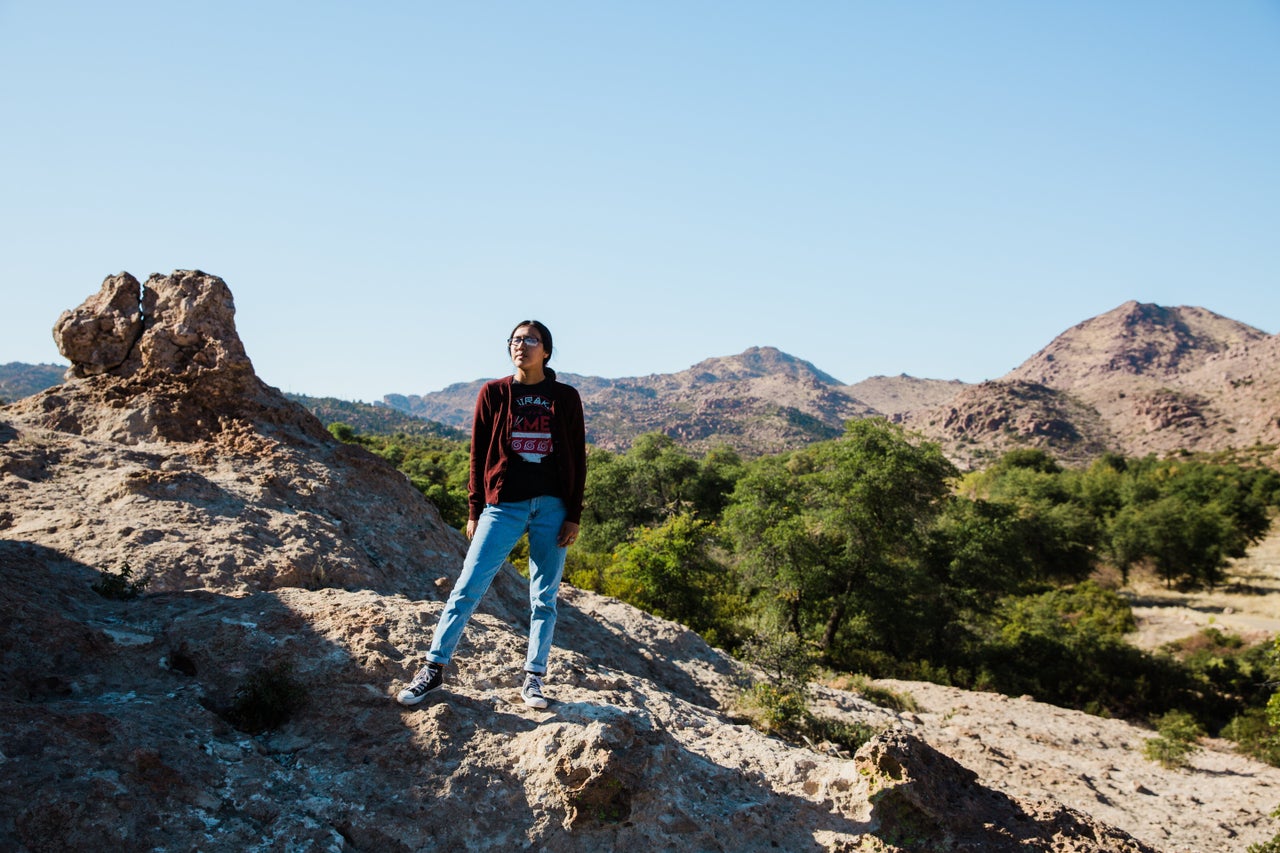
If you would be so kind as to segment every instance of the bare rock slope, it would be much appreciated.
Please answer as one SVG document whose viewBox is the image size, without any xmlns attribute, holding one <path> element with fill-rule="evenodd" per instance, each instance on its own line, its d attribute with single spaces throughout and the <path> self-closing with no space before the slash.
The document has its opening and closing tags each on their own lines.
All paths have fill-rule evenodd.
<svg viewBox="0 0 1280 853">
<path fill-rule="evenodd" d="M 74 366 L 66 383 L 0 410 L 0 651 L 0 848 L 11 850 L 434 850 L 439 849 L 884 850 L 1226 851 L 1270 836 L 1265 814 L 1280 798 L 1280 771 L 1228 755 L 1183 774 L 1143 762 L 1134 749 L 1145 733 L 1123 723 L 1084 717 L 1031 702 L 932 692 L 930 685 L 894 685 L 922 696 L 920 713 L 896 714 L 842 691 L 820 690 L 819 712 L 884 729 L 854 757 L 790 746 L 739 724 L 731 714 L 735 690 L 748 673 L 688 631 L 610 599 L 566 588 L 550 680 L 555 702 L 538 712 L 517 700 L 528 603 L 515 571 L 503 572 L 468 630 L 445 694 L 411 710 L 395 705 L 391 693 L 416 668 L 463 551 L 463 540 L 382 460 L 332 441 L 312 416 L 257 379 L 235 333 L 230 293 L 216 277 L 184 270 L 140 284 L 127 275 L 108 279 L 98 297 L 60 319 L 56 335 Z M 155 579 L 141 598 L 117 601 L 92 591 L 125 565 Z"/>
</svg>

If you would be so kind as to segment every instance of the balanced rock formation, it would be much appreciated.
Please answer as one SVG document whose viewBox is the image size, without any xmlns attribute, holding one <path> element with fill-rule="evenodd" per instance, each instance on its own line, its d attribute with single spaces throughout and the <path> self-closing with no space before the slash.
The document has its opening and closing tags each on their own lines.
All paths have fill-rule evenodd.
<svg viewBox="0 0 1280 853">
<path fill-rule="evenodd" d="M 232 293 L 221 279 L 201 272 L 179 271 L 168 276 L 152 275 L 143 289 L 127 272 L 107 278 L 99 292 L 59 319 L 53 334 L 72 365 L 65 382 L 7 407 L 6 418 L 23 439 L 0 444 L 0 470 L 14 486 L 0 512 L 0 536 L 44 544 L 83 562 L 114 573 L 127 566 L 135 577 L 148 576 L 155 592 L 197 587 L 256 590 L 283 586 L 365 588 L 434 596 L 434 582 L 461 557 L 463 543 L 441 523 L 438 512 L 398 471 L 366 451 L 337 442 L 313 415 L 258 379 L 236 331 Z"/>
</svg>

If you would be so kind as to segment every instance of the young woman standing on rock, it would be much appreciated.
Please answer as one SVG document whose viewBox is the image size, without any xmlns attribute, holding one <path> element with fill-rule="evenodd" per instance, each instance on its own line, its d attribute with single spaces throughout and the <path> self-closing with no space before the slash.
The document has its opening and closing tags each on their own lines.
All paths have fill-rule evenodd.
<svg viewBox="0 0 1280 853">
<path fill-rule="evenodd" d="M 567 549 L 577 538 L 582 510 L 586 468 L 585 427 L 580 396 L 574 388 L 556 380 L 555 371 L 546 366 L 552 354 L 552 335 L 540 321 L 523 321 L 514 328 L 507 342 L 515 374 L 483 385 L 476 402 L 470 451 L 468 549 L 461 573 L 439 619 L 425 665 L 396 697 L 402 705 L 415 705 L 440 686 L 466 624 L 515 544 L 527 530 L 529 537 L 529 569 L 530 627 L 522 699 L 530 707 L 546 708 L 543 685 L 556 619 L 556 601 Z"/>
</svg>

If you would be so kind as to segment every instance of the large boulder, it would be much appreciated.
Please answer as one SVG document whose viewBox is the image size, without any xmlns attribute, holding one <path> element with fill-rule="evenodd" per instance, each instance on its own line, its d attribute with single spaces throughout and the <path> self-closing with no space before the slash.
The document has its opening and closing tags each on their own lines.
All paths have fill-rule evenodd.
<svg viewBox="0 0 1280 853">
<path fill-rule="evenodd" d="M 61 354 L 71 362 L 69 375 L 75 377 L 95 376 L 119 368 L 130 355 L 143 330 L 143 317 L 139 282 L 130 274 L 124 272 L 105 279 L 100 290 L 75 309 L 64 311 L 55 323 L 53 335 Z"/>
</svg>

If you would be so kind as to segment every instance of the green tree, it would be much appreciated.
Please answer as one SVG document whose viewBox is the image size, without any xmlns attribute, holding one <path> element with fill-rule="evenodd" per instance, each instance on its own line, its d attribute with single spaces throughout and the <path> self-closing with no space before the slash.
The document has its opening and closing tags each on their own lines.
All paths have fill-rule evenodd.
<svg viewBox="0 0 1280 853">
<path fill-rule="evenodd" d="M 1196 506 L 1180 495 L 1170 495 L 1153 501 L 1126 506 L 1117 515 L 1110 526 L 1110 549 L 1114 560 L 1127 574 L 1130 567 L 1140 561 L 1148 561 L 1169 586 L 1178 581 L 1194 584 L 1203 583 L 1212 586 L 1220 582 L 1227 562 L 1228 542 L 1234 537 L 1234 527 L 1214 504 Z"/>
<path fill-rule="evenodd" d="M 718 533 L 715 526 L 689 513 L 679 513 L 656 527 L 639 529 L 632 539 L 618 548 L 614 562 L 609 570 L 605 591 L 658 616 L 681 622 L 715 642 L 724 645 L 731 631 L 725 618 L 726 605 L 731 597 L 728 569 L 716 556 Z"/>
<path fill-rule="evenodd" d="M 1280 475 L 1263 468 L 1244 468 L 1234 464 L 1215 464 L 1201 460 L 1159 460 L 1149 457 L 1127 465 L 1118 509 L 1107 520 L 1107 547 L 1114 563 L 1127 573 L 1134 564 L 1149 563 L 1169 584 L 1214 585 L 1221 582 L 1228 559 L 1243 556 L 1248 546 L 1262 539 L 1271 525 L 1271 512 L 1280 493 Z"/>
<path fill-rule="evenodd" d="M 959 497 L 946 502 L 929 535 L 924 559 L 929 568 L 930 582 L 914 606 L 921 614 L 921 631 L 912 657 L 966 669 L 976 638 L 974 626 L 987 620 L 1007 596 L 1041 591 L 1044 587 L 1035 557 L 1041 548 L 1041 527 L 1020 515 L 1015 506 Z"/>
<path fill-rule="evenodd" d="M 972 496 L 1013 508 L 1024 534 L 1020 548 L 1025 550 L 1029 565 L 1041 579 L 1072 583 L 1087 577 L 1095 566 L 1100 529 L 1095 517 L 1087 505 L 1073 493 L 1071 476 L 1042 451 L 1025 449 L 1009 452 L 989 469 L 966 477 L 963 490 Z"/>
<path fill-rule="evenodd" d="M 582 531 L 579 544 L 588 550 L 610 553 L 628 538 L 633 530 L 656 525 L 671 517 L 686 512 L 693 512 L 708 521 L 716 521 L 742 467 L 741 458 L 729 448 L 717 448 L 700 461 L 664 433 L 648 433 L 638 437 L 629 451 L 621 455 L 593 448 L 589 455 Z"/>
<path fill-rule="evenodd" d="M 745 573 L 788 630 L 814 642 L 830 663 L 846 662 L 848 651 L 868 642 L 895 654 L 910 648 L 915 641 L 903 627 L 916 616 L 912 609 L 929 587 L 927 572 L 920 559 L 928 528 L 950 494 L 948 481 L 957 473 L 935 444 L 911 444 L 901 429 L 882 420 L 849 421 L 843 436 L 755 466 L 740 481 L 724 517 L 743 561 Z"/>
</svg>

